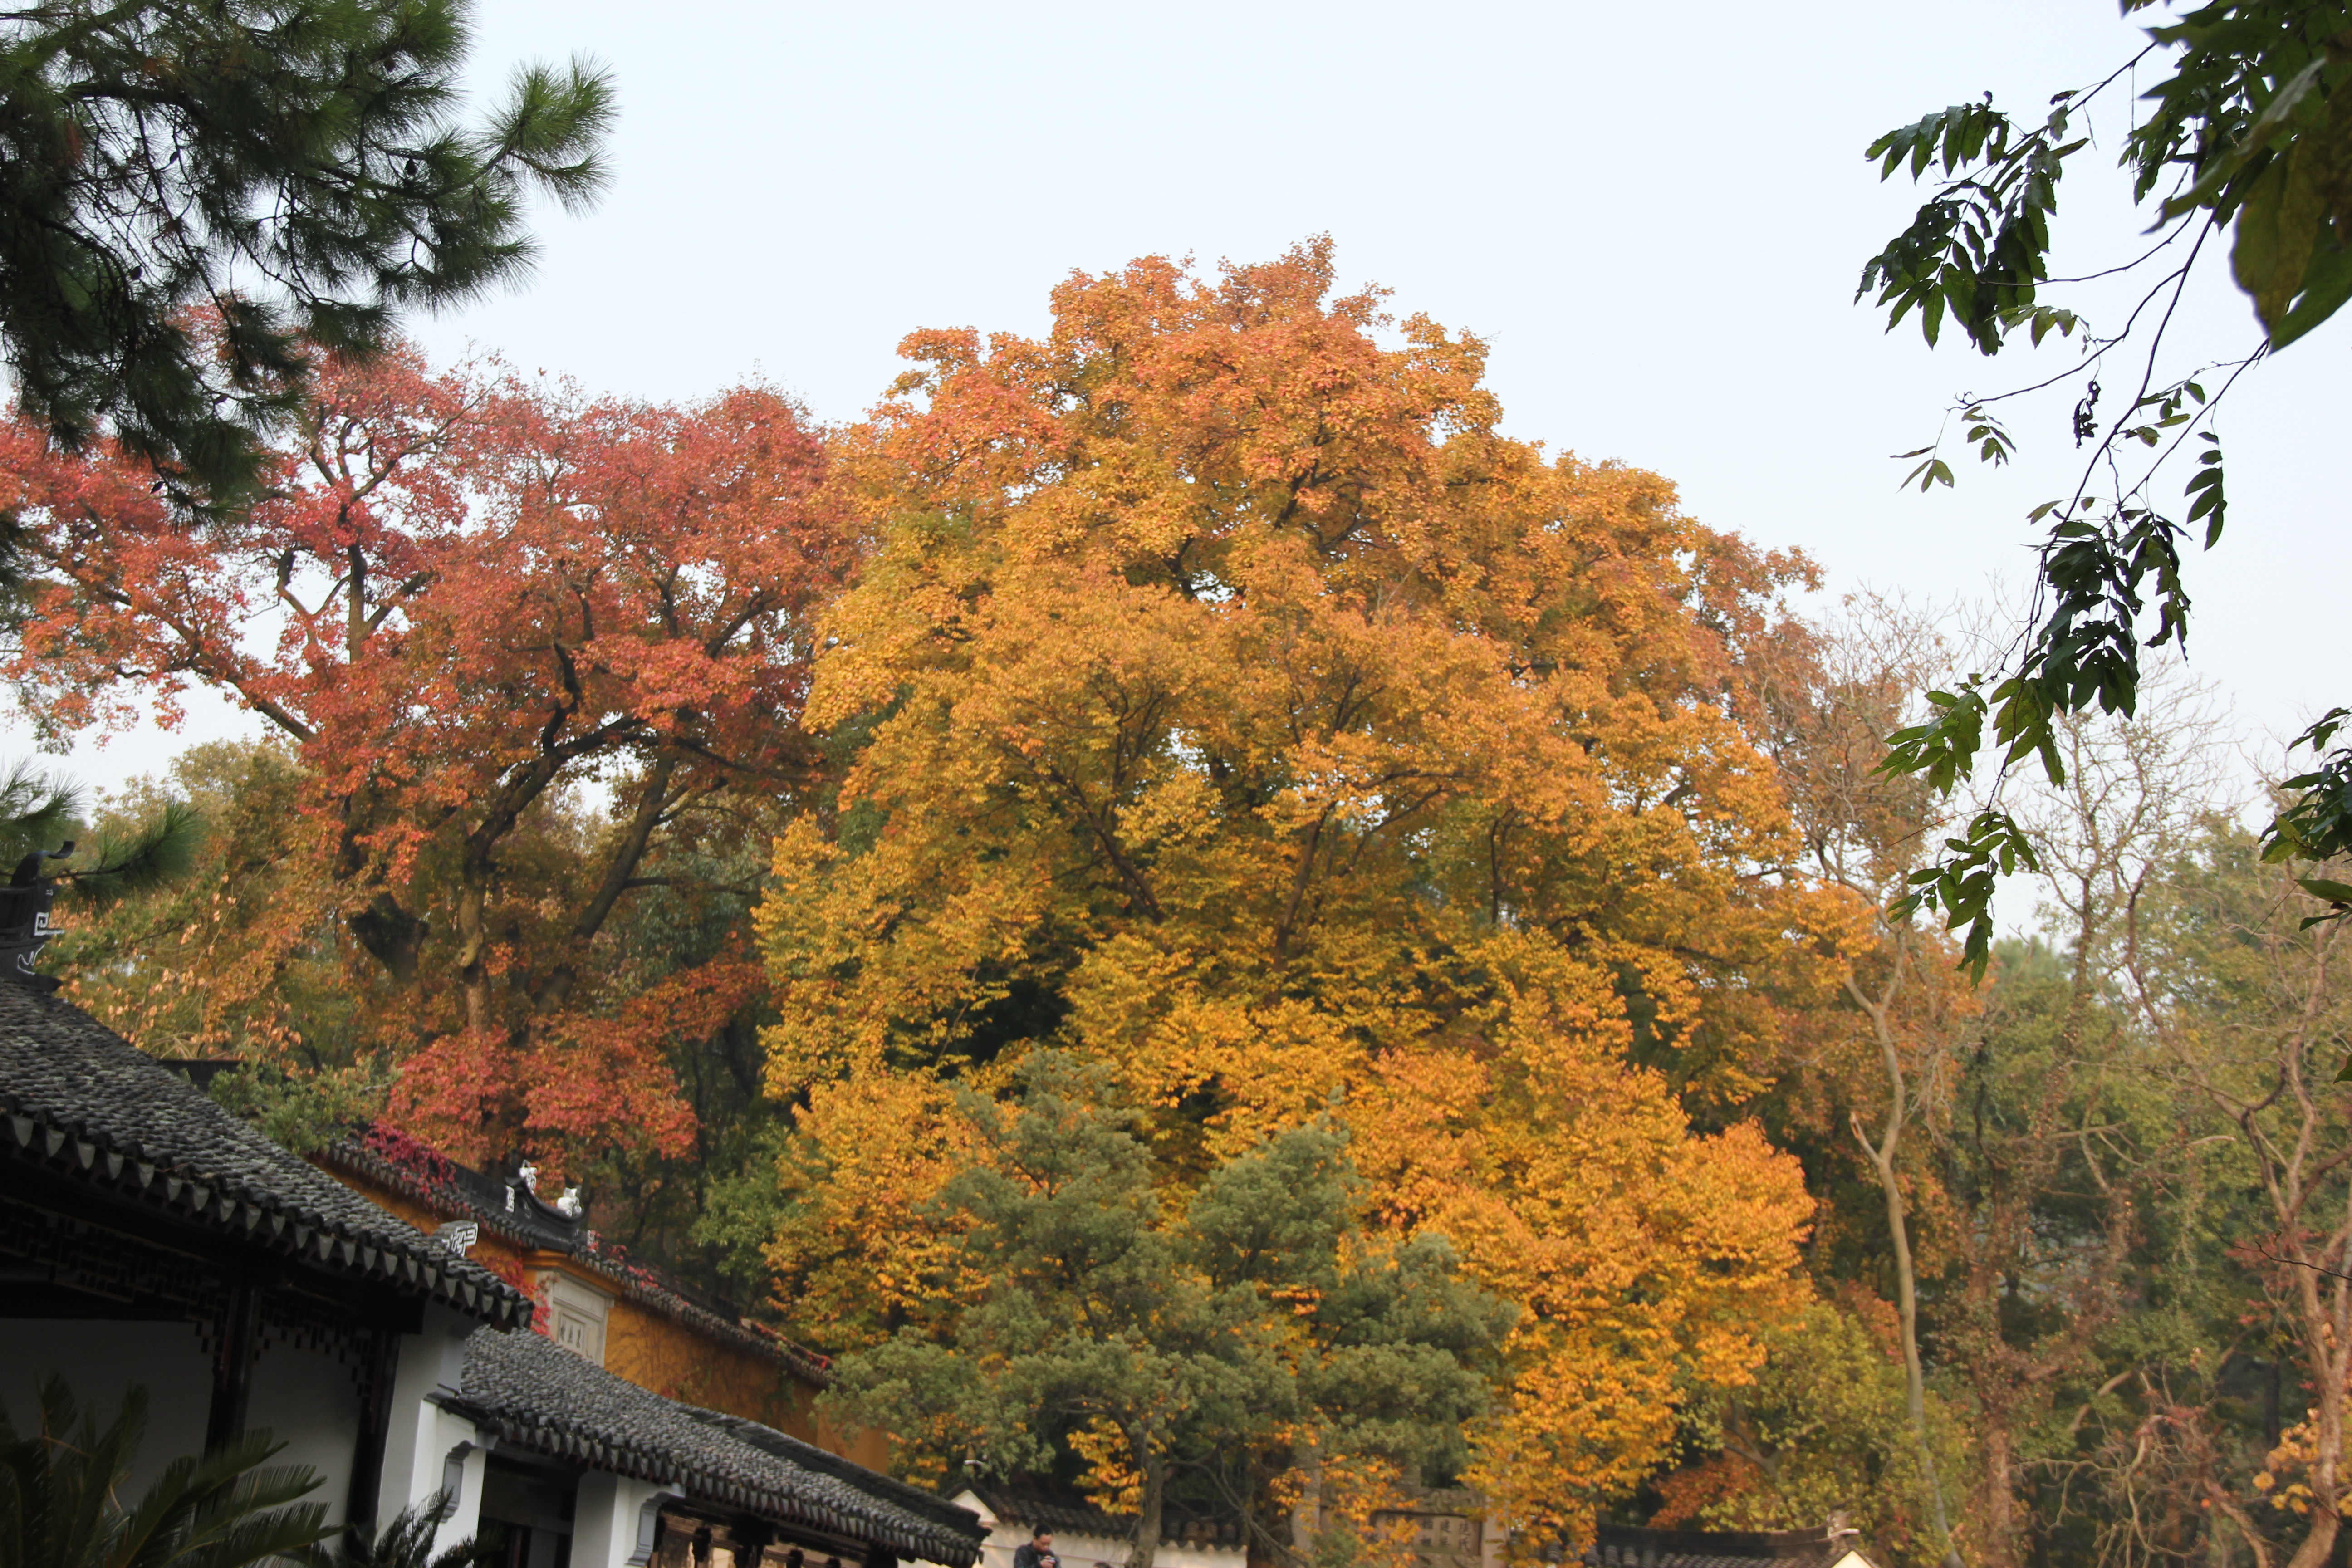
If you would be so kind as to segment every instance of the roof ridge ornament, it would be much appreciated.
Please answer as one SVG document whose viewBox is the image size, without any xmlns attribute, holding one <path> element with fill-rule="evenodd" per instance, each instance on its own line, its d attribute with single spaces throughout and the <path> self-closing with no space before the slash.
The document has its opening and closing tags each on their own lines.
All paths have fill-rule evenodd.
<svg viewBox="0 0 2352 1568">
<path fill-rule="evenodd" d="M 503 1181 L 505 1208 L 509 1213 L 524 1212 L 568 1227 L 576 1240 L 585 1211 L 584 1188 L 567 1184 L 552 1202 L 539 1194 L 541 1166 L 527 1160 L 518 1164 L 513 1174 Z"/>
<path fill-rule="evenodd" d="M 56 977 L 39 974 L 33 966 L 37 955 L 57 931 L 50 915 L 58 879 L 41 875 L 45 861 L 70 859 L 76 847 L 75 840 L 65 840 L 57 850 L 35 850 L 21 858 L 7 885 L 0 888 L 0 978 L 41 993 L 54 993 L 61 984 Z"/>
</svg>

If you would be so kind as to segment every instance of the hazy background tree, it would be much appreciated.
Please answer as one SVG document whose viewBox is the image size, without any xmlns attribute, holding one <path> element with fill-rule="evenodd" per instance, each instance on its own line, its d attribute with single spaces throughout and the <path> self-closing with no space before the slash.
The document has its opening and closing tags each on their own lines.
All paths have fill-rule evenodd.
<svg viewBox="0 0 2352 1568">
<path fill-rule="evenodd" d="M 1769 689 L 1776 752 L 1811 875 L 1852 898 L 1857 923 L 1828 1005 L 1801 1012 L 1785 1038 L 1780 1062 L 1790 1070 L 1784 1133 L 1801 1148 L 1817 1138 L 1809 1164 L 1815 1183 L 1844 1201 L 1842 1214 L 1816 1221 L 1822 1230 L 1867 1260 L 1871 1289 L 1893 1300 L 1911 1456 L 1903 1465 L 1879 1467 L 1916 1481 L 1916 1504 L 1948 1563 L 1956 1561 L 1954 1479 L 1941 1474 L 1922 1333 L 1918 1168 L 1927 1124 L 1945 1105 L 1979 1003 L 1954 976 L 1948 943 L 1898 907 L 1901 894 L 1947 822 L 1943 804 L 1917 782 L 1879 770 L 1885 737 L 1950 662 L 1949 642 L 1928 617 L 1901 604 L 1863 595 L 1848 600 L 1843 620 L 1800 658 L 1778 667 Z M 1858 1154 L 1869 1196 L 1839 1181 Z M 1864 1221 L 1860 1205 L 1874 1199 L 1876 1215 Z"/>
<path fill-rule="evenodd" d="M 2176 678 L 2153 681 L 2139 721 L 2060 718 L 2067 787 L 2016 792 L 2016 819 L 2032 834 L 2045 897 L 2037 938 L 2002 942 L 1980 992 L 1953 970 L 1954 949 L 1895 899 L 1956 811 L 1921 779 L 1877 770 L 1878 742 L 1971 647 L 1966 613 L 1931 616 L 1859 595 L 1773 691 L 1777 760 L 1818 874 L 1880 913 L 1832 1005 L 1795 1012 L 1759 1107 L 1780 1144 L 1799 1155 L 1820 1205 L 1806 1251 L 1814 1286 L 1898 1373 L 1916 1364 L 1916 1400 L 1898 1428 L 1872 1418 L 1874 1377 L 1851 1379 L 1844 1425 L 1807 1424 L 1801 1358 L 1834 1360 L 1838 1336 L 1818 1321 L 1768 1362 L 1754 1390 L 1728 1389 L 1688 1431 L 1686 1464 L 1656 1483 L 1664 1517 L 1800 1523 L 1787 1475 L 1850 1478 L 1841 1506 L 1882 1521 L 1875 1541 L 1907 1563 L 1945 1555 L 2004 1564 L 2087 1555 L 2132 1563 L 2228 1555 L 2206 1523 L 2252 1503 L 2265 1442 L 2261 1392 L 2278 1370 L 2271 1338 L 2243 1327 L 2259 1279 L 2221 1239 L 2263 1229 L 2248 1170 L 2231 1163 L 2225 1128 L 2180 1094 L 2168 1061 L 2130 1003 L 2126 977 L 2134 910 L 2150 910 L 2230 800 L 2217 721 Z M 1943 1496 L 1949 1537 L 1932 1517 Z"/>
<path fill-rule="evenodd" d="M 2346 1484 L 2345 1420 L 2352 1352 L 2352 1088 L 2337 1079 L 2352 1033 L 2352 1002 L 2339 974 L 2344 927 L 2283 868 L 2263 862 L 2254 836 L 2223 819 L 2181 850 L 2156 897 L 2132 910 L 2122 984 L 2149 1040 L 2169 1061 L 2172 1082 L 2210 1115 L 2252 1200 L 2242 1226 L 2229 1236 L 2237 1262 L 2261 1287 L 2246 1339 L 2293 1365 L 2282 1443 L 2255 1481 L 2284 1534 L 2275 1560 L 2300 1568 L 2328 1562 L 2340 1530 L 2337 1505 Z M 2243 1516 L 2244 1499 L 2214 1500 L 2260 1563 L 2272 1560 L 2259 1543 L 2267 1531 Z"/>
</svg>

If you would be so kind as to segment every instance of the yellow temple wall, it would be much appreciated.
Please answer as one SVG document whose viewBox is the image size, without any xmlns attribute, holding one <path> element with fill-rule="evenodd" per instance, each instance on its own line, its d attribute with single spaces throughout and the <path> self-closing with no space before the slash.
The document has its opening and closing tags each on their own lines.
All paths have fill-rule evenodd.
<svg viewBox="0 0 2352 1568">
<path fill-rule="evenodd" d="M 602 1362 L 607 1371 L 666 1397 L 755 1420 L 877 1470 L 887 1470 L 888 1439 L 884 1432 L 864 1431 L 854 1442 L 814 1415 L 815 1387 L 794 1376 L 787 1363 L 739 1346 L 719 1342 L 625 1293 L 612 1279 L 565 1254 L 522 1249 L 485 1226 L 467 1257 L 537 1295 L 532 1283 L 553 1272 L 612 1299 L 605 1322 Z M 412 1198 L 340 1168 L 333 1173 L 342 1181 L 409 1224 L 428 1234 L 445 1220 L 465 1215 L 438 1213 Z"/>
</svg>

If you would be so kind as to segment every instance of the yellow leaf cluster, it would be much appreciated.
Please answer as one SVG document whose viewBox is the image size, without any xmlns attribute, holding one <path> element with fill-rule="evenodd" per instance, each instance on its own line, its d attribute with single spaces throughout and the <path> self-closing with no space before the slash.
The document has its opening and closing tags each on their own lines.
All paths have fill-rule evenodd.
<svg viewBox="0 0 2352 1568">
<path fill-rule="evenodd" d="M 1046 1040 L 1113 1064 L 1143 1106 L 1169 1181 L 1181 1184 L 1268 1131 L 1337 1106 L 1386 1221 L 1448 1235 L 1476 1275 L 1522 1305 L 1509 1397 L 1480 1437 L 1480 1481 L 1516 1523 L 1568 1527 L 1658 1461 L 1687 1389 L 1745 1379 L 1759 1356 L 1753 1329 L 1796 1300 L 1796 1247 L 1810 1211 L 1797 1168 L 1748 1125 L 1695 1131 L 1683 1099 L 1735 1107 L 1790 990 L 1814 985 L 1854 921 L 1848 906 L 1782 873 L 1796 850 L 1777 774 L 1752 735 L 1757 650 L 1798 641 L 1777 600 L 1807 569 L 1699 526 L 1654 475 L 1560 457 L 1499 435 L 1479 342 L 1417 317 L 1394 327 L 1370 297 L 1332 300 L 1326 247 L 1202 280 L 1159 259 L 1064 284 L 1045 340 L 919 333 L 894 398 L 848 437 L 843 476 L 882 543 L 862 581 L 831 614 L 808 710 L 850 759 L 834 809 L 782 836 L 759 925 L 783 1020 L 769 1035 L 771 1091 L 808 1098 L 787 1180 L 795 1205 L 772 1253 L 792 1289 L 842 1304 L 845 1340 L 888 1317 L 848 1310 L 861 1269 L 885 1300 L 940 1264 L 910 1206 L 955 1157 L 936 1098 L 950 1079 L 992 1086 L 1024 1050 Z"/>
</svg>

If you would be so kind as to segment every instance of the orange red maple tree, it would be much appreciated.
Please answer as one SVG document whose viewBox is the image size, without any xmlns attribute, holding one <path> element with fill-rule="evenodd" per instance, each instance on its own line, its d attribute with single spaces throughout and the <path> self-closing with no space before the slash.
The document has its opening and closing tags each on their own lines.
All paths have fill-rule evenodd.
<svg viewBox="0 0 2352 1568">
<path fill-rule="evenodd" d="M 700 964 L 626 999 L 607 994 L 614 961 L 599 942 L 620 902 L 646 888 L 693 880 L 686 853 L 722 807 L 788 794 L 805 767 L 795 722 L 807 683 L 810 612 L 849 568 L 853 542 L 824 495 L 823 447 L 789 403 L 751 388 L 683 408 L 593 399 L 483 368 L 435 375 L 406 352 L 361 369 L 326 361 L 317 406 L 277 455 L 268 498 L 250 509 L 208 514 L 179 509 L 131 462 L 52 454 L 30 427 L 0 428 L 0 502 L 20 521 L 26 620 L 8 673 L 37 689 L 58 729 L 122 721 L 151 699 L 169 716 L 191 685 L 216 689 L 259 714 L 297 752 L 305 777 L 299 834 L 311 875 L 278 916 L 285 948 L 315 941 L 323 917 L 368 958 L 353 973 L 367 996 L 365 1031 L 403 1060 L 398 1108 L 409 1123 L 464 1155 L 524 1145 L 560 1162 L 571 1142 L 616 1141 L 675 1149 L 690 1131 L 661 1049 L 738 1009 L 759 981 L 746 953 Z M 531 874 L 556 837 L 581 836 L 580 816 L 554 810 L 593 788 L 610 803 L 603 824 L 565 849 L 569 882 Z"/>
</svg>

